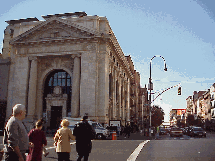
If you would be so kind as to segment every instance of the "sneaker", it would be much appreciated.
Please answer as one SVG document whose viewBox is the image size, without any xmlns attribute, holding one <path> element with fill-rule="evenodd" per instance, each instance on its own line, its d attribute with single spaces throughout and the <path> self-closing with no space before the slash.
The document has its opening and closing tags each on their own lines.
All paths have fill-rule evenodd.
<svg viewBox="0 0 215 161">
<path fill-rule="evenodd" d="M 48 152 L 45 154 L 44 155 L 45 157 L 50 153 Z"/>
</svg>

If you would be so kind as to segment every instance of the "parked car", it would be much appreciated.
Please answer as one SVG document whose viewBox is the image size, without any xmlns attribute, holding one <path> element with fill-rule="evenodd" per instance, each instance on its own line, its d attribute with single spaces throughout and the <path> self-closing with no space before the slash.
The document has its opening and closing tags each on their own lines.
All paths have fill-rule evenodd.
<svg viewBox="0 0 215 161">
<path fill-rule="evenodd" d="M 162 127 L 162 128 L 159 129 L 159 135 L 166 135 L 168 132 L 168 130 Z"/>
<path fill-rule="evenodd" d="M 190 127 L 185 127 L 183 131 L 183 134 L 186 135 L 189 128 Z"/>
<path fill-rule="evenodd" d="M 200 127 L 193 127 L 190 131 L 189 136 L 193 136 L 193 137 L 197 136 L 202 137 L 206 137 L 206 131 L 205 131 Z"/>
<path fill-rule="evenodd" d="M 167 127 L 166 130 L 167 128 L 167 133 L 170 133 L 171 129 L 171 127 Z"/>
<path fill-rule="evenodd" d="M 197 127 L 195 126 L 189 126 L 186 132 L 186 135 L 190 136 L 190 131 L 191 133 L 192 128 Z"/>
<path fill-rule="evenodd" d="M 110 134 L 111 133 L 100 124 L 100 123 L 92 121 L 88 121 L 89 124 L 92 125 L 92 126 L 94 129 L 96 133 L 96 138 L 99 139 L 106 139 Z M 75 125 L 79 123 L 80 122 L 82 118 L 76 118 L 64 117 L 64 119 L 67 119 L 70 123 L 71 124 L 67 127 L 70 128 L 72 132 L 73 132 Z M 59 129 L 61 127 L 60 125 Z"/>
<path fill-rule="evenodd" d="M 171 137 L 176 136 L 183 136 L 183 132 L 180 128 L 174 127 L 170 130 L 170 135 Z"/>
<path fill-rule="evenodd" d="M 92 126 L 95 130 L 96 134 L 96 138 L 99 139 L 106 139 L 110 134 L 109 130 L 104 128 L 100 123 L 91 121 L 88 121 Z"/>
<path fill-rule="evenodd" d="M 72 132 L 72 134 L 75 126 L 76 125 L 69 125 L 68 127 Z M 60 128 L 60 127 L 59 126 L 59 128 Z"/>
</svg>

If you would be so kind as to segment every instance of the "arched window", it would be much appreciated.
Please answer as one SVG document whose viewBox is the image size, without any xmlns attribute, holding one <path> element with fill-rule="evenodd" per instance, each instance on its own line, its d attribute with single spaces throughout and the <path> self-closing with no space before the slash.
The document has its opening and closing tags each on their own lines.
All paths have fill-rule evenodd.
<svg viewBox="0 0 215 161">
<path fill-rule="evenodd" d="M 62 88 L 62 92 L 63 94 L 67 94 L 67 112 L 71 112 L 71 102 L 72 84 L 72 79 L 71 77 L 66 71 L 62 70 L 54 70 L 54 71 L 50 73 L 46 79 L 44 88 L 43 103 L 43 112 L 47 111 L 46 110 L 46 102 L 45 98 L 46 98 L 48 94 L 53 94 L 53 91 L 56 86 L 60 86 Z"/>
<path fill-rule="evenodd" d="M 54 71 L 56 72 L 52 72 L 47 79 L 47 83 L 48 89 L 47 88 L 48 92 L 47 90 L 48 93 L 46 94 L 52 94 L 53 92 L 54 87 L 58 86 L 62 87 L 62 90 L 63 94 L 69 94 L 71 90 L 71 83 L 72 83 L 70 75 L 67 72 L 63 71 Z"/>
</svg>

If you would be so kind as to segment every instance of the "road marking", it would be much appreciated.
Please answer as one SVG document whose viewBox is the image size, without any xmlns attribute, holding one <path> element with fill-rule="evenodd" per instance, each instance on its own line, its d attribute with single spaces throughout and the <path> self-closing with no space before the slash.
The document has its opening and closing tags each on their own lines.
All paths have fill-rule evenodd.
<svg viewBox="0 0 215 161">
<path fill-rule="evenodd" d="M 48 150 L 56 148 L 56 146 L 54 146 L 46 148 L 46 150 Z M 76 144 L 76 142 L 72 142 L 72 143 L 69 144 L 71 145 Z"/>
<path fill-rule="evenodd" d="M 135 161 L 140 152 L 146 143 L 150 141 L 151 140 L 147 140 L 143 142 L 139 144 L 139 145 L 133 152 L 129 157 L 127 160 L 128 161 Z"/>
</svg>

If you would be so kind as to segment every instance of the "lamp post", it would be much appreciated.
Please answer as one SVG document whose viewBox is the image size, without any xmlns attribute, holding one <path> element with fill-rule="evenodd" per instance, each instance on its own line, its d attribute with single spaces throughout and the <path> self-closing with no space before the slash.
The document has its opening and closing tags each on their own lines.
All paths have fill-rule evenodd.
<svg viewBox="0 0 215 161">
<path fill-rule="evenodd" d="M 166 65 L 166 61 L 165 61 L 164 57 L 163 57 L 159 55 L 156 55 L 152 57 L 150 61 L 150 72 L 149 85 L 150 95 L 149 100 L 149 104 L 150 118 L 149 134 L 150 137 L 151 135 L 151 91 L 153 88 L 151 80 L 151 65 L 152 61 L 155 57 L 159 57 L 163 59 L 164 61 L 164 71 L 167 71 Z"/>
</svg>

